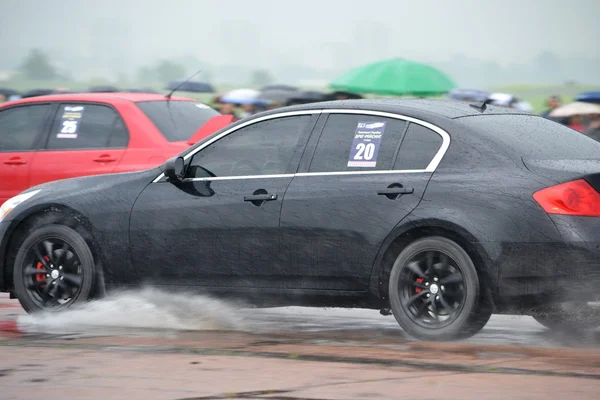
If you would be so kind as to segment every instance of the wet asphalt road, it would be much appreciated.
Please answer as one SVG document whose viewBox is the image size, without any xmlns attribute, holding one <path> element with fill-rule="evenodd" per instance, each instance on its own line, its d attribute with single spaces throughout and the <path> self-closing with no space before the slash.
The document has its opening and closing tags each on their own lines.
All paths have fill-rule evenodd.
<svg viewBox="0 0 600 400">
<path fill-rule="evenodd" d="M 6 319 L 16 319 L 22 332 L 37 335 L 42 334 L 63 335 L 71 337 L 126 336 L 176 337 L 180 335 L 193 336 L 195 331 L 218 330 L 224 332 L 245 332 L 292 339 L 337 341 L 344 342 L 371 340 L 402 343 L 415 340 L 403 333 L 393 316 L 383 316 L 374 310 L 308 308 L 296 307 L 261 309 L 247 309 L 231 308 L 217 304 L 205 304 L 206 310 L 198 310 L 199 304 L 190 304 L 195 308 L 194 313 L 184 309 L 180 315 L 173 315 L 173 310 L 139 309 L 116 309 L 105 306 L 92 308 L 57 317 L 50 315 L 39 317 L 28 316 L 20 308 L 5 308 L 0 310 Z M 529 316 L 494 315 L 482 331 L 463 343 L 490 345 L 514 345 L 528 347 L 551 347 L 596 348 L 600 346 L 600 331 L 558 333 L 549 331 Z"/>
</svg>

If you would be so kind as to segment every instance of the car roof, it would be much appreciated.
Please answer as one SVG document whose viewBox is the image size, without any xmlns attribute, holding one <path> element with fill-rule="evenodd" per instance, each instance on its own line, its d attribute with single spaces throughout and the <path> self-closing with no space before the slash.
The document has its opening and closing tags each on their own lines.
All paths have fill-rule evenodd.
<svg viewBox="0 0 600 400">
<path fill-rule="evenodd" d="M 161 94 L 145 93 L 112 92 L 110 93 L 73 93 L 55 94 L 31 97 L 12 101 L 2 104 L 4 105 L 23 104 L 37 102 L 83 101 L 86 102 L 109 102 L 112 100 L 123 100 L 133 102 L 158 101 L 162 101 L 166 100 L 165 95 Z M 183 101 L 197 101 L 190 98 L 174 96 L 170 100 Z"/>
<path fill-rule="evenodd" d="M 488 104 L 486 110 L 482 112 L 475 108 L 470 106 L 470 103 L 453 100 L 405 99 L 362 99 L 358 100 L 343 100 L 314 103 L 287 107 L 273 110 L 271 113 L 280 113 L 286 111 L 296 111 L 318 109 L 351 109 L 377 111 L 393 113 L 418 118 L 441 118 L 454 119 L 464 117 L 480 115 L 501 114 L 514 114 L 531 115 L 529 113 L 519 110 L 495 106 Z"/>
</svg>

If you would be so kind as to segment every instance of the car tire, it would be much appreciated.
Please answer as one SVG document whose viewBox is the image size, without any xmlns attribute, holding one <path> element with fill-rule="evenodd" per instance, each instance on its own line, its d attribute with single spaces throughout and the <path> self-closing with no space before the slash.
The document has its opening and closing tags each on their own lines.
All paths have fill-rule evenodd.
<svg viewBox="0 0 600 400">
<path fill-rule="evenodd" d="M 533 314 L 533 318 L 539 323 L 550 330 L 557 331 L 580 331 L 596 329 L 600 326 L 600 311 L 591 307 L 586 303 L 580 302 L 570 302 L 566 303 L 555 304 Z"/>
<path fill-rule="evenodd" d="M 416 241 L 409 245 L 399 254 L 392 268 L 389 283 L 390 306 L 397 321 L 407 334 L 421 340 L 434 341 L 446 341 L 467 338 L 477 333 L 486 325 L 493 311 L 493 303 L 480 283 L 478 274 L 473 262 L 463 248 L 453 241 L 443 237 L 430 237 Z"/>
<path fill-rule="evenodd" d="M 51 224 L 31 229 L 19 248 L 15 259 L 14 270 L 14 286 L 17 297 L 24 310 L 30 313 L 41 311 L 60 311 L 91 299 L 98 287 L 98 277 L 95 261 L 91 250 L 82 235 L 74 229 L 67 226 L 56 224 Z M 35 273 L 38 269 L 42 273 Z M 45 260 L 43 264 L 41 258 Z"/>
</svg>

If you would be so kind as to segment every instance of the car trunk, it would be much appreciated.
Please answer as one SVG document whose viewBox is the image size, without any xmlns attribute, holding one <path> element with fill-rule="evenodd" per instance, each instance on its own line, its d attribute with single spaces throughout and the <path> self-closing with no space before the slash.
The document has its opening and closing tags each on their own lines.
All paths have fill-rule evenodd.
<svg viewBox="0 0 600 400">
<path fill-rule="evenodd" d="M 561 183 L 569 181 L 583 178 L 600 193 L 600 160 L 573 160 L 569 159 L 553 160 L 523 159 L 523 162 L 527 169 L 537 175 L 551 179 L 557 183 Z"/>
</svg>

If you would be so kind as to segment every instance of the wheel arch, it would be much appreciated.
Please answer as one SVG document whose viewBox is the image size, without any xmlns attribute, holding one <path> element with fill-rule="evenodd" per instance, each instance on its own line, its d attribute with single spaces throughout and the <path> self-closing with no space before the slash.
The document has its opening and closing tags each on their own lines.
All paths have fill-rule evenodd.
<svg viewBox="0 0 600 400">
<path fill-rule="evenodd" d="M 10 291 L 14 290 L 13 272 L 13 266 L 19 246 L 25 238 L 35 221 L 46 218 L 45 223 L 56 223 L 70 227 L 80 233 L 90 248 L 96 264 L 96 270 L 99 275 L 97 281 L 99 285 L 96 289 L 96 293 L 100 295 L 104 294 L 104 272 L 105 258 L 95 238 L 93 225 L 86 217 L 76 210 L 67 206 L 55 204 L 31 209 L 17 219 L 12 221 L 0 246 L 0 263 L 3 267 L 2 276 L 1 289 L 5 291 Z"/>
<path fill-rule="evenodd" d="M 478 274 L 482 277 L 481 282 L 484 287 L 485 295 L 489 297 L 491 302 L 495 302 L 497 295 L 498 280 L 489 267 L 492 263 L 486 250 L 472 233 L 452 222 L 436 219 L 425 219 L 417 221 L 409 221 L 399 226 L 390 234 L 381 248 L 371 274 L 370 291 L 380 304 L 381 309 L 389 307 L 388 283 L 392 267 L 399 254 L 411 243 L 427 237 L 439 236 L 452 240 L 465 250 L 473 262 Z"/>
</svg>

